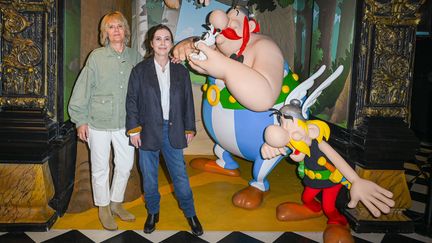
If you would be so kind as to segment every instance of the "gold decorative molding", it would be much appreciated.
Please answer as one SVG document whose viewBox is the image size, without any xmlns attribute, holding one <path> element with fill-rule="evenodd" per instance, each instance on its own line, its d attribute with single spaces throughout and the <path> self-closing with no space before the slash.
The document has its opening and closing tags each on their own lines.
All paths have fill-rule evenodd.
<svg viewBox="0 0 432 243">
<path fill-rule="evenodd" d="M 418 11 L 425 0 L 385 0 L 379 1 L 369 0 L 365 0 L 363 10 L 364 10 L 359 41 L 359 53 L 357 79 L 355 90 L 356 97 L 354 127 L 360 126 L 366 116 L 393 117 L 403 118 L 406 123 L 409 123 L 409 108 L 411 96 L 411 90 L 413 74 L 413 66 L 415 31 L 420 18 Z"/>
<path fill-rule="evenodd" d="M 30 39 L 22 37 L 22 32 L 33 24 L 26 20 L 27 19 L 14 9 L 9 7 L 1 10 L 4 21 L 4 31 L 2 36 L 4 40 L 10 43 L 10 51 L 5 53 L 3 61 L 2 74 L 3 72 L 3 93 L 7 95 L 29 94 L 40 95 L 42 94 L 42 77 L 40 68 L 38 65 L 42 59 L 41 49 Z"/>
<path fill-rule="evenodd" d="M 47 98 L 22 98 L 4 97 L 0 97 L 0 105 L 1 107 L 5 106 L 9 106 L 27 108 L 37 108 L 42 109 L 46 107 L 47 102 Z"/>
<path fill-rule="evenodd" d="M 409 115 L 408 110 L 407 108 L 402 107 L 397 108 L 393 107 L 367 107 L 363 109 L 363 113 L 362 114 L 363 116 L 374 117 L 405 117 Z"/>
<path fill-rule="evenodd" d="M 0 82 L 2 92 L 0 95 L 0 106 L 4 107 L 23 108 L 30 108 L 43 109 L 50 117 L 55 119 L 57 112 L 58 80 L 57 67 L 58 25 L 57 0 L 0 0 L 0 22 L 1 38 Z"/>
<path fill-rule="evenodd" d="M 393 105 L 404 106 L 408 96 L 407 91 L 409 91 L 409 86 L 410 82 L 408 74 L 409 74 L 410 64 L 406 57 L 389 53 L 389 54 L 376 55 L 377 59 L 379 58 L 376 69 L 372 70 L 372 80 L 370 90 L 369 105 Z"/>
<path fill-rule="evenodd" d="M 16 11 L 14 9 L 5 7 L 6 8 L 2 8 L 2 13 L 4 16 L 5 22 L 4 20 L 5 33 L 4 31 L 3 36 L 6 40 L 10 41 L 14 41 L 11 39 L 13 35 L 21 32 L 31 25 L 32 24 L 28 21 L 21 15 Z"/>
<path fill-rule="evenodd" d="M 408 108 L 410 96 L 410 90 L 413 71 L 412 64 L 413 50 L 410 36 L 412 35 L 413 29 L 381 25 L 374 26 L 375 38 L 375 44 L 371 55 L 372 67 L 366 100 L 367 105 L 365 114 L 377 116 L 392 117 L 400 117 L 407 120 L 408 116 Z"/>
<path fill-rule="evenodd" d="M 417 25 L 420 20 L 420 16 L 418 12 L 420 6 L 427 0 L 391 0 L 383 1 L 369 0 L 365 0 L 366 8 L 365 12 L 364 19 L 374 24 L 393 25 L 400 26 L 413 25 Z"/>
<path fill-rule="evenodd" d="M 45 0 L 38 2 L 32 2 L 24 0 L 0 0 L 0 7 L 5 8 L 3 7 L 10 6 L 11 6 L 18 11 L 29 11 L 33 12 L 48 11 L 46 12 L 52 11 L 50 10 L 54 8 L 55 0 Z"/>
</svg>

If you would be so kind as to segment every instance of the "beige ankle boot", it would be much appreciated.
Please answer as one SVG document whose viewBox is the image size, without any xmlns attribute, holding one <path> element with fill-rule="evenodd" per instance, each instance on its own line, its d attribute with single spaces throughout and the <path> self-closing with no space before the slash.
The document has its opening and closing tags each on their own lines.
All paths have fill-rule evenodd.
<svg viewBox="0 0 432 243">
<path fill-rule="evenodd" d="M 135 216 L 129 212 L 125 210 L 120 202 L 111 202 L 110 205 L 111 211 L 114 215 L 118 216 L 121 220 L 126 221 L 135 221 Z"/>
<path fill-rule="evenodd" d="M 112 215 L 109 204 L 106 206 L 99 206 L 99 218 L 102 225 L 106 230 L 108 230 L 112 231 L 117 230 L 118 227 Z"/>
</svg>

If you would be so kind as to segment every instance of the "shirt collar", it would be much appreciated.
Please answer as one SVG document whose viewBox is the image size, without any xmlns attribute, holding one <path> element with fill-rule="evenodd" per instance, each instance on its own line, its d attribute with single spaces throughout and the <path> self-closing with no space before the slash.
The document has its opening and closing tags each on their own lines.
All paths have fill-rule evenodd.
<svg viewBox="0 0 432 243">
<path fill-rule="evenodd" d="M 155 66 L 158 70 L 162 72 L 163 69 L 161 65 L 158 63 L 157 62 L 155 59 L 153 59 L 155 64 Z M 165 71 L 168 70 L 169 70 L 170 66 L 170 62 L 169 60 L 165 66 Z"/>
<path fill-rule="evenodd" d="M 127 54 L 128 50 L 128 47 L 126 46 L 124 47 L 123 52 L 119 53 L 116 51 L 115 51 L 109 44 L 105 46 L 106 49 L 108 53 L 108 56 L 119 56 L 123 57 Z"/>
</svg>

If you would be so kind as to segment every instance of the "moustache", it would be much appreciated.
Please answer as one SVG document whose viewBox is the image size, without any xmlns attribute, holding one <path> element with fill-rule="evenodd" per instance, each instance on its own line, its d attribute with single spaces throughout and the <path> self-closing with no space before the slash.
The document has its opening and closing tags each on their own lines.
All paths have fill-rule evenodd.
<svg viewBox="0 0 432 243">
<path fill-rule="evenodd" d="M 242 39 L 242 37 L 237 35 L 237 34 L 234 29 L 233 29 L 229 27 L 228 27 L 223 30 L 222 30 L 221 34 L 228 39 L 233 40 L 237 40 Z"/>
<path fill-rule="evenodd" d="M 298 154 L 297 150 L 298 151 L 310 157 L 310 149 L 308 145 L 305 142 L 301 141 L 296 141 L 291 139 L 287 145 L 289 148 L 293 150 L 294 154 Z"/>
</svg>

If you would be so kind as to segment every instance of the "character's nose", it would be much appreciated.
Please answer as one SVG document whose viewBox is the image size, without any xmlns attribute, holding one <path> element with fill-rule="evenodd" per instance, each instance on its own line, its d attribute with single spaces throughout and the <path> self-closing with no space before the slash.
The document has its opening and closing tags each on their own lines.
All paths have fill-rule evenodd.
<svg viewBox="0 0 432 243">
<path fill-rule="evenodd" d="M 221 10 L 214 10 L 210 15 L 209 20 L 212 25 L 217 29 L 225 29 L 228 25 L 229 20 L 227 14 Z"/>
</svg>

